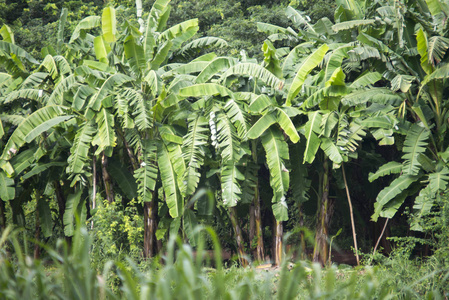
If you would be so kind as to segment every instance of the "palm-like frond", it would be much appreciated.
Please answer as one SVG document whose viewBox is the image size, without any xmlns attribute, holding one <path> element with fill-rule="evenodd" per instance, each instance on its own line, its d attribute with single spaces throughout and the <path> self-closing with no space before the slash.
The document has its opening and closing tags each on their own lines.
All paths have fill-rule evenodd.
<svg viewBox="0 0 449 300">
<path fill-rule="evenodd" d="M 426 73 L 427 74 L 429 74 L 433 72 L 433 68 L 429 61 L 428 46 L 428 41 L 426 32 L 421 28 L 417 31 L 416 35 L 417 45 L 417 50 L 420 56 L 421 56 L 420 63 L 421 61 L 421 66 Z"/>
<path fill-rule="evenodd" d="M 133 77 L 140 79 L 143 73 L 146 69 L 146 60 L 144 54 L 144 50 L 142 46 L 138 44 L 135 38 L 131 34 L 125 41 L 123 45 L 126 58 L 130 68 L 131 74 Z"/>
<path fill-rule="evenodd" d="M 260 166 L 250 159 L 245 162 L 244 167 L 243 176 L 244 180 L 240 184 L 242 192 L 241 197 L 241 204 L 249 204 L 253 202 L 255 196 L 255 192 L 258 185 L 258 171 Z"/>
<path fill-rule="evenodd" d="M 183 187 L 183 176 L 185 172 L 186 168 L 185 161 L 183 157 L 182 150 L 183 139 L 177 135 L 174 129 L 170 126 L 162 126 L 159 128 L 159 132 L 170 154 L 170 159 L 174 168 L 174 170 L 177 176 L 176 176 L 178 183 L 178 188 Z"/>
<path fill-rule="evenodd" d="M 287 78 L 294 77 L 295 73 L 295 67 L 297 63 L 297 62 L 301 60 L 301 56 L 306 54 L 310 52 L 313 48 L 313 43 L 311 42 L 304 42 L 294 47 L 286 57 L 284 58 L 282 66 L 282 71 L 285 78 Z"/>
<path fill-rule="evenodd" d="M 377 82 L 382 79 L 382 75 L 380 73 L 376 72 L 370 72 L 363 74 L 360 76 L 349 85 L 352 88 L 360 88 L 375 84 Z"/>
<path fill-rule="evenodd" d="M 222 48 L 227 46 L 228 45 L 226 41 L 220 38 L 212 37 L 204 37 L 193 40 L 185 45 L 174 54 L 176 55 L 180 55 L 184 57 L 191 55 L 196 52 L 200 50 L 202 50 L 213 47 Z"/>
<path fill-rule="evenodd" d="M 274 75 L 263 67 L 255 63 L 240 63 L 235 65 L 230 68 L 221 76 L 220 81 L 224 81 L 228 77 L 234 75 L 239 75 L 251 77 L 256 78 L 260 80 L 269 86 L 276 89 L 282 89 L 283 84 L 281 80 Z"/>
<path fill-rule="evenodd" d="M 140 168 L 137 169 L 134 174 L 138 187 L 138 196 L 140 201 L 145 202 L 150 202 L 153 197 L 153 192 L 155 188 L 158 173 L 158 169 L 156 165 L 157 155 L 157 147 L 153 140 L 147 140 L 144 144 L 142 150 L 142 154 Z"/>
<path fill-rule="evenodd" d="M 287 211 L 287 207 L 283 205 L 285 202 L 285 194 L 289 187 L 289 172 L 286 168 L 284 163 L 289 160 L 289 155 L 288 146 L 283 137 L 282 133 L 278 130 L 268 129 L 261 138 L 263 148 L 265 149 L 268 168 L 270 172 L 270 184 L 273 190 L 273 203 L 281 203 L 281 206 L 276 208 L 280 208 L 275 215 L 277 221 L 284 221 L 288 218 Z"/>
<path fill-rule="evenodd" d="M 199 28 L 198 23 L 198 19 L 191 19 L 186 21 L 179 23 L 166 30 L 160 34 L 159 39 L 161 41 L 166 41 L 170 40 L 173 44 L 173 49 L 178 49 L 181 45 L 184 42 L 195 35 Z"/>
<path fill-rule="evenodd" d="M 426 150 L 427 142 L 426 142 L 430 135 L 429 130 L 414 123 L 407 134 L 406 138 L 404 142 L 403 152 L 405 153 L 402 157 L 404 160 L 403 173 L 409 175 L 417 175 L 419 171 L 420 164 L 418 158 L 419 154 L 424 153 Z"/>
<path fill-rule="evenodd" d="M 273 111 L 269 111 L 264 115 L 256 122 L 253 125 L 249 130 L 247 136 L 250 139 L 256 139 L 262 135 L 263 133 L 267 131 L 269 127 L 277 122 L 277 119 L 275 114 Z"/>
<path fill-rule="evenodd" d="M 449 47 L 449 39 L 441 36 L 434 36 L 429 39 L 428 48 L 429 61 L 431 62 L 433 66 L 437 65 L 443 58 L 445 56 L 446 52 Z"/>
<path fill-rule="evenodd" d="M 223 97 L 225 97 L 229 96 L 233 97 L 233 92 L 228 89 L 222 85 L 214 83 L 203 83 L 201 84 L 197 84 L 180 89 L 179 94 L 179 96 L 184 97 L 193 97 L 214 96 L 219 95 Z"/>
<path fill-rule="evenodd" d="M 104 82 L 99 89 L 96 94 L 91 97 L 89 102 L 88 107 L 96 111 L 98 111 L 99 110 L 101 106 L 101 102 L 107 95 L 111 94 L 114 88 L 122 85 L 133 80 L 131 77 L 118 73 L 120 74 L 114 74 L 108 77 Z"/>
<path fill-rule="evenodd" d="M 27 61 L 29 63 L 36 65 L 40 63 L 36 59 L 23 49 L 20 47 L 14 44 L 7 42 L 3 40 L 0 40 L 0 53 L 2 52 L 8 55 L 8 56 L 12 56 L 17 57 L 17 61 L 16 62 L 18 66 L 22 65 L 22 61 L 21 60 Z"/>
<path fill-rule="evenodd" d="M 9 201 L 14 199 L 15 197 L 15 185 L 14 180 L 8 177 L 3 170 L 0 169 L 0 200 L 3 201 Z"/>
<path fill-rule="evenodd" d="M 207 144 L 208 135 L 205 133 L 209 131 L 207 119 L 203 116 L 194 116 L 189 119 L 188 131 L 184 139 L 183 147 L 184 149 L 183 156 L 186 163 L 186 170 L 183 177 L 184 184 L 182 191 L 183 195 L 192 195 L 197 188 L 200 177 L 199 170 L 204 161 L 204 151 L 202 147 Z"/>
<path fill-rule="evenodd" d="M 352 106 L 363 104 L 368 102 L 375 103 L 395 105 L 401 103 L 402 99 L 400 95 L 393 92 L 389 89 L 385 88 L 371 88 L 373 89 L 360 90 L 354 91 L 346 96 L 344 96 L 341 101 L 343 105 Z"/>
<path fill-rule="evenodd" d="M 89 121 L 82 124 L 76 134 L 75 139 L 72 146 L 70 150 L 70 155 L 67 161 L 68 162 L 67 173 L 75 174 L 82 173 L 89 160 L 88 154 L 89 154 L 90 145 L 93 139 L 93 135 L 95 134 L 96 130 L 92 121 Z"/>
<path fill-rule="evenodd" d="M 291 106 L 291 103 L 294 98 L 299 92 L 307 76 L 322 60 L 325 54 L 329 48 L 326 44 L 324 44 L 321 46 L 310 55 L 301 63 L 289 89 L 286 102 L 286 106 Z"/>
<path fill-rule="evenodd" d="M 341 126 L 345 122 L 340 122 L 340 126 L 338 136 L 337 145 L 343 147 L 347 150 L 351 152 L 355 152 L 357 148 L 359 143 L 362 139 L 362 137 L 366 135 L 365 128 L 364 126 L 355 122 L 351 122 L 348 127 L 345 125 Z"/>
<path fill-rule="evenodd" d="M 208 64 L 201 72 L 196 79 L 197 84 L 198 83 L 204 83 L 208 81 L 214 76 L 220 76 L 222 72 L 223 72 L 233 66 L 237 63 L 237 60 L 233 58 L 225 57 L 217 57 Z"/>
<path fill-rule="evenodd" d="M 170 158 L 172 154 L 164 143 L 158 143 L 158 164 L 161 176 L 162 185 L 164 190 L 166 200 L 170 215 L 174 218 L 181 216 L 184 208 L 184 204 L 183 199 L 179 191 L 178 184 L 178 175 L 175 170 L 176 167 L 173 163 L 173 159 Z"/>
<path fill-rule="evenodd" d="M 338 148 L 330 138 L 322 137 L 320 146 L 326 155 L 333 163 L 338 164 L 342 163 L 343 162 L 343 158 Z"/>
<path fill-rule="evenodd" d="M 395 92 L 399 91 L 399 90 L 404 93 L 408 92 L 408 91 L 412 85 L 412 83 L 415 79 L 415 77 L 414 76 L 397 74 L 391 82 L 391 89 Z"/>
<path fill-rule="evenodd" d="M 67 198 L 66 206 L 65 209 L 63 217 L 64 230 L 64 234 L 67 236 L 72 236 L 74 233 L 74 225 L 75 217 L 77 210 L 78 206 L 79 206 L 82 194 L 82 189 L 78 189 L 74 194 L 70 194 Z"/>
<path fill-rule="evenodd" d="M 107 108 L 102 108 L 96 115 L 96 122 L 98 126 L 98 132 L 95 138 L 94 137 L 93 145 L 98 145 L 99 147 L 98 151 L 102 151 L 109 147 L 115 147 L 116 143 L 116 137 L 114 129 L 114 118 L 111 112 Z"/>
<path fill-rule="evenodd" d="M 430 213 L 436 199 L 435 194 L 431 189 L 430 184 L 424 188 L 420 191 L 419 195 L 415 198 L 415 201 L 413 207 L 414 213 L 414 217 L 413 217 L 410 225 L 410 229 L 416 231 L 423 231 L 421 224 L 423 217 Z"/>
<path fill-rule="evenodd" d="M 309 121 L 305 124 L 304 129 L 304 133 L 306 140 L 306 145 L 305 147 L 303 163 L 307 162 L 312 163 L 315 158 L 315 155 L 320 145 L 320 140 L 317 135 L 321 132 L 320 126 L 322 121 L 322 116 L 319 111 L 309 114 Z"/>
<path fill-rule="evenodd" d="M 220 176 L 221 178 L 221 183 L 223 204 L 228 207 L 234 207 L 240 199 L 242 192 L 240 187 L 239 180 L 241 181 L 245 179 L 242 173 L 238 169 L 236 165 L 235 161 L 227 161 L 222 167 Z"/>
<path fill-rule="evenodd" d="M 288 115 L 284 110 L 280 108 L 276 108 L 277 120 L 280 126 L 289 137 L 290 139 L 293 143 L 297 143 L 298 142 L 300 138 L 296 129 L 292 121 Z"/>
<path fill-rule="evenodd" d="M 240 158 L 240 142 L 238 138 L 236 129 L 232 123 L 230 118 L 228 118 L 226 114 L 218 113 L 217 118 L 215 121 L 217 133 L 217 140 L 223 162 L 233 161 L 237 162 Z"/>
<path fill-rule="evenodd" d="M 247 135 L 249 128 L 249 118 L 245 108 L 245 106 L 231 98 L 227 102 L 224 107 L 226 114 L 233 124 L 237 130 L 237 133 L 240 139 L 245 139 Z"/>
<path fill-rule="evenodd" d="M 84 31 L 100 26 L 101 22 L 101 17 L 97 16 L 89 16 L 80 21 L 76 27 L 70 39 L 69 43 L 74 43 L 81 35 L 82 31 Z"/>
<path fill-rule="evenodd" d="M 329 56 L 325 65 L 325 73 L 324 82 L 328 82 L 335 70 L 336 70 L 341 67 L 343 60 L 344 59 L 348 57 L 348 51 L 349 51 L 355 47 L 351 44 L 346 44 L 344 45 L 339 47 L 331 52 Z"/>
<path fill-rule="evenodd" d="M 143 131 L 147 129 L 152 128 L 153 124 L 152 123 L 152 116 L 153 114 L 150 106 L 149 101 L 145 101 L 145 100 L 140 92 L 129 88 L 125 88 L 121 90 L 120 95 L 122 99 L 127 99 L 127 100 L 133 111 L 132 114 L 134 118 L 134 122 L 137 128 L 141 131 Z"/>
<path fill-rule="evenodd" d="M 41 90 L 35 89 L 21 89 L 19 90 L 13 91 L 7 95 L 6 99 L 5 97 L 4 103 L 8 103 L 12 102 L 16 100 L 23 99 L 33 100 L 37 102 L 44 103 L 46 103 L 47 98 L 48 100 L 48 95 Z"/>
<path fill-rule="evenodd" d="M 341 22 L 336 24 L 332 26 L 332 29 L 336 32 L 338 32 L 344 30 L 350 30 L 352 29 L 370 25 L 374 25 L 376 21 L 373 19 L 365 19 L 363 20 L 356 20 Z"/>
<path fill-rule="evenodd" d="M 60 105 L 64 104 L 65 99 L 64 98 L 64 93 L 68 91 L 77 83 L 77 79 L 75 75 L 69 75 L 71 76 L 66 77 L 55 87 L 48 100 L 48 104 L 53 105 Z"/>
<path fill-rule="evenodd" d="M 393 161 L 385 164 L 380 167 L 379 168 L 375 173 L 369 173 L 369 177 L 368 178 L 370 182 L 374 181 L 380 177 L 385 176 L 392 174 L 399 174 L 402 170 L 402 164 L 398 162 Z"/>
<path fill-rule="evenodd" d="M 396 179 L 387 187 L 382 190 L 378 195 L 376 199 L 376 203 L 374 205 L 375 211 L 371 219 L 376 222 L 379 216 L 380 216 L 383 209 L 389 202 L 397 196 L 404 190 L 406 189 L 419 178 L 418 176 L 402 175 Z"/>
<path fill-rule="evenodd" d="M 448 184 L 449 178 L 449 171 L 447 167 L 444 167 L 443 169 L 438 172 L 431 173 L 429 176 L 429 186 L 432 192 L 432 193 L 436 194 L 441 191 L 445 191 Z"/>
<path fill-rule="evenodd" d="M 39 109 L 23 120 L 21 124 L 16 128 L 5 146 L 1 159 L 7 160 L 15 154 L 24 143 L 29 143 L 42 133 L 48 130 L 54 126 L 73 117 L 73 115 L 67 115 L 67 107 L 61 106 L 51 106 L 49 105 L 40 109 Z"/>
</svg>

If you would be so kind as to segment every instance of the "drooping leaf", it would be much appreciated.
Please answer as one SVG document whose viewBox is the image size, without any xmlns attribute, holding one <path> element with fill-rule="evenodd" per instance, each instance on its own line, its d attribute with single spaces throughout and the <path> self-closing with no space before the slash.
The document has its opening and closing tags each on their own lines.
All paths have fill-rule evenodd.
<svg viewBox="0 0 449 300">
<path fill-rule="evenodd" d="M 178 175 L 175 171 L 176 166 L 175 166 L 170 158 L 171 154 L 166 145 L 161 142 L 158 146 L 158 163 L 161 176 L 162 183 L 163 189 L 164 187 L 165 198 L 169 211 L 171 217 L 174 218 L 181 216 L 184 209 L 184 204 L 183 199 L 179 191 L 178 184 Z"/>
<path fill-rule="evenodd" d="M 341 22 L 336 24 L 332 26 L 332 29 L 336 32 L 338 32 L 344 30 L 349 30 L 353 29 L 357 27 L 357 28 L 369 25 L 374 25 L 376 21 L 373 19 L 365 19 L 363 20 L 356 20 Z"/>
<path fill-rule="evenodd" d="M 382 190 L 379 194 L 376 199 L 375 207 L 375 211 L 371 219 L 376 222 L 383 208 L 387 204 L 404 190 L 408 188 L 412 183 L 418 180 L 419 176 L 402 175 L 396 179 L 387 187 Z"/>
<path fill-rule="evenodd" d="M 415 77 L 408 75 L 402 75 L 398 74 L 391 82 L 391 89 L 395 92 L 399 91 L 399 90 L 404 93 L 408 92 L 408 91 L 412 85 L 412 83 L 415 79 Z"/>
<path fill-rule="evenodd" d="M 300 138 L 296 129 L 292 121 L 288 115 L 282 109 L 278 108 L 276 108 L 277 116 L 277 121 L 286 134 L 288 135 L 290 139 L 293 143 L 297 143 L 298 142 Z"/>
<path fill-rule="evenodd" d="M 205 132 L 209 132 L 207 119 L 202 116 L 192 116 L 189 121 L 188 131 L 185 137 L 183 146 L 184 150 L 183 154 L 186 164 L 186 170 L 182 180 L 186 183 L 182 188 L 181 192 L 185 195 L 192 195 L 196 190 L 200 177 L 199 169 L 203 165 L 204 159 L 204 151 L 202 148 L 207 142 L 208 137 Z"/>
<path fill-rule="evenodd" d="M 334 144 L 330 138 L 321 138 L 321 142 L 320 147 L 329 158 L 330 160 L 336 164 L 339 164 L 343 162 L 343 158 L 340 153 L 338 147 Z"/>
<path fill-rule="evenodd" d="M 204 83 L 200 84 L 197 84 L 183 88 L 179 91 L 179 96 L 184 97 L 193 97 L 212 96 L 219 95 L 223 97 L 230 96 L 232 97 L 233 95 L 232 91 L 221 85 L 214 83 Z"/>
<path fill-rule="evenodd" d="M 432 192 L 435 194 L 441 191 L 445 191 L 449 180 L 449 171 L 445 166 L 441 171 L 432 173 L 429 176 L 429 186 Z"/>
<path fill-rule="evenodd" d="M 111 93 L 113 92 L 114 87 L 117 87 L 134 80 L 132 78 L 123 74 L 117 73 L 119 74 L 114 74 L 112 75 L 108 78 L 104 82 L 96 94 L 91 97 L 88 106 L 94 110 L 99 112 L 101 105 L 101 101 L 105 98 Z"/>
<path fill-rule="evenodd" d="M 321 142 L 315 132 L 320 132 L 320 127 L 322 116 L 319 111 L 309 114 L 309 120 L 304 127 L 305 131 L 306 143 L 303 162 L 304 163 L 306 162 L 311 163 L 315 160 L 315 155 L 319 147 Z"/>
<path fill-rule="evenodd" d="M 277 119 L 273 112 L 268 112 L 268 113 L 264 115 L 252 126 L 248 132 L 248 135 L 247 135 L 249 139 L 256 139 L 262 135 L 265 131 L 267 131 L 270 126 L 277 122 Z"/>
<path fill-rule="evenodd" d="M 5 146 L 1 159 L 8 159 L 23 145 L 32 141 L 41 134 L 56 125 L 73 117 L 73 115 L 67 115 L 67 107 L 61 106 L 55 106 L 49 105 L 37 110 L 29 116 L 23 120 L 21 124 L 16 128 Z"/>
<path fill-rule="evenodd" d="M 48 169 L 54 167 L 64 167 L 66 166 L 66 162 L 62 162 L 54 161 L 55 162 L 45 163 L 39 163 L 34 166 L 32 170 L 23 175 L 21 179 L 26 180 L 32 177 L 33 176 L 39 175 Z"/>
<path fill-rule="evenodd" d="M 0 35 L 2 36 L 3 40 L 4 41 L 8 43 L 15 44 L 14 35 L 11 29 L 8 25 L 4 24 L 3 25 L 0 30 Z"/>
<path fill-rule="evenodd" d="M 245 179 L 242 174 L 238 169 L 234 161 L 227 161 L 222 167 L 220 176 L 222 188 L 222 194 L 223 204 L 228 207 L 233 207 L 237 205 L 237 203 L 240 199 L 242 191 L 240 187 L 239 180 L 241 181 Z"/>
<path fill-rule="evenodd" d="M 247 135 L 249 128 L 249 118 L 246 111 L 248 111 L 242 105 L 235 100 L 231 98 L 231 99 L 227 101 L 224 108 L 228 117 L 229 117 L 236 129 L 238 135 L 241 139 L 245 139 Z"/>
<path fill-rule="evenodd" d="M 53 234 L 53 225 L 52 216 L 49 204 L 44 198 L 38 198 L 37 201 L 37 209 L 39 214 L 39 218 L 42 230 L 44 237 L 48 238 L 49 237 Z"/>
<path fill-rule="evenodd" d="M 129 171 L 128 171 L 127 167 L 121 164 L 115 160 L 109 160 L 107 168 L 111 176 L 118 185 L 125 196 L 129 199 L 136 199 L 138 195 L 137 192 L 137 184 L 135 179 Z"/>
<path fill-rule="evenodd" d="M 350 84 L 350 87 L 355 88 L 361 88 L 366 86 L 375 84 L 378 81 L 382 79 L 382 75 L 380 73 L 376 72 L 369 72 L 360 76 L 355 80 L 354 80 L 352 84 Z"/>
<path fill-rule="evenodd" d="M 299 92 L 307 76 L 322 60 L 325 54 L 329 48 L 326 44 L 323 44 L 303 61 L 300 65 L 293 81 L 288 92 L 286 103 L 287 106 L 291 106 L 291 102 L 293 99 Z"/>
<path fill-rule="evenodd" d="M 370 171 L 368 179 L 371 183 L 372 182 L 380 177 L 385 176 L 392 174 L 399 174 L 402 170 L 402 164 L 398 162 L 393 161 L 385 164 L 380 167 L 379 168 L 375 173 L 371 173 Z"/>
<path fill-rule="evenodd" d="M 261 137 L 262 144 L 265 150 L 267 163 L 270 174 L 270 184 L 273 190 L 273 203 L 282 202 L 282 198 L 285 198 L 285 194 L 289 187 L 289 173 L 284 164 L 289 158 L 288 146 L 279 130 L 269 128 Z"/>
<path fill-rule="evenodd" d="M 214 76 L 221 76 L 220 72 L 224 71 L 223 72 L 231 67 L 237 63 L 235 59 L 227 57 L 217 57 L 206 66 L 197 77 L 196 80 L 197 83 L 204 83 L 208 81 Z"/>
<path fill-rule="evenodd" d="M 144 142 L 144 146 L 142 150 L 142 154 L 140 167 L 135 171 L 134 176 L 136 180 L 138 187 L 138 199 L 142 202 L 149 202 L 152 200 L 158 174 L 158 169 L 156 165 L 157 155 L 157 147 L 152 139 Z"/>
<path fill-rule="evenodd" d="M 64 230 L 64 234 L 67 236 L 72 236 L 74 233 L 74 221 L 77 208 L 80 202 L 82 193 L 82 189 L 78 189 L 74 194 L 70 194 L 67 198 L 67 200 L 64 214 L 63 218 Z"/>
<path fill-rule="evenodd" d="M 99 151 L 103 151 L 108 147 L 115 147 L 116 143 L 116 137 L 114 127 L 114 118 L 110 111 L 106 108 L 102 108 L 96 115 L 96 122 L 98 126 L 98 131 L 97 135 L 99 139 L 98 143 L 95 138 L 93 144 L 99 146 Z"/>
<path fill-rule="evenodd" d="M 101 18 L 102 17 L 96 16 L 89 16 L 80 21 L 77 26 L 76 26 L 74 31 L 69 42 L 69 43 L 73 43 L 74 41 L 80 37 L 82 31 L 88 30 L 96 27 L 100 26 Z"/>
<path fill-rule="evenodd" d="M 234 75 L 239 75 L 251 77 L 256 78 L 260 80 L 269 86 L 276 89 L 282 89 L 284 83 L 272 73 L 267 70 L 263 67 L 255 63 L 240 63 L 230 67 L 225 73 L 221 76 L 220 81 L 224 80 L 228 77 Z"/>
<path fill-rule="evenodd" d="M 404 142 L 403 152 L 405 153 L 401 158 L 404 159 L 403 173 L 410 175 L 417 175 L 419 171 L 420 164 L 418 160 L 418 156 L 426 151 L 427 142 L 426 141 L 429 137 L 430 133 L 427 129 L 416 124 L 414 124 L 409 130 L 407 134 L 406 138 Z"/>
<path fill-rule="evenodd" d="M 8 177 L 7 176 L 3 170 L 0 170 L 0 201 L 9 201 L 14 199 L 15 197 L 15 184 L 13 179 Z"/>
</svg>

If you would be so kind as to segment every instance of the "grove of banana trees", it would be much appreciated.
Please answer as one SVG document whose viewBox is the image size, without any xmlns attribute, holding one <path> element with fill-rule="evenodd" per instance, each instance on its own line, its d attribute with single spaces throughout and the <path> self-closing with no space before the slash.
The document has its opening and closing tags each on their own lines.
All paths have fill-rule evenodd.
<svg viewBox="0 0 449 300">
<path fill-rule="evenodd" d="M 33 234 L 36 242 L 61 233 L 69 243 L 77 219 L 95 226 L 91 218 L 102 199 L 138 206 L 144 220 L 143 257 L 152 257 L 162 250 L 161 236 L 178 234 L 193 246 L 197 243 L 196 225 L 208 223 L 215 216 L 225 217 L 232 229 L 240 264 L 247 265 L 250 254 L 255 261 L 263 261 L 269 253 L 277 265 L 282 259 L 285 226 L 291 217 L 295 220 L 302 252 L 307 252 L 304 219 L 308 214 L 315 232 L 312 259 L 325 264 L 329 257 L 330 228 L 335 210 L 343 211 L 350 221 L 352 238 L 358 264 L 357 225 L 363 223 L 359 208 L 368 204 L 372 222 L 380 218 L 393 219 L 404 204 L 411 207 L 410 231 L 423 232 L 422 221 L 438 207 L 434 204 L 445 192 L 449 179 L 447 129 L 449 116 L 447 99 L 449 4 L 444 0 L 398 1 L 388 0 L 374 1 L 338 0 L 333 22 L 326 17 L 311 25 L 307 16 L 291 7 L 287 8 L 285 16 L 292 26 L 285 28 L 266 23 L 257 23 L 258 29 L 266 34 L 266 40 L 260 42 L 263 61 L 248 57 L 243 49 L 239 57 L 217 56 L 212 50 L 226 46 L 226 40 L 214 37 L 197 37 L 199 26 L 197 18 L 166 28 L 171 9 L 168 0 L 156 0 L 149 12 L 142 12 L 141 2 L 137 1 L 137 22 L 126 21 L 119 25 L 114 7 L 106 7 L 100 16 L 90 16 L 80 21 L 69 37 L 65 35 L 66 9 L 62 10 L 57 34 L 57 44 L 43 49 L 41 58 L 34 57 L 22 49 L 7 24 L 0 29 L 0 147 L 0 221 L 3 229 L 9 220 L 18 226 L 25 226 L 25 205 L 34 200 L 36 205 Z M 351 197 L 360 184 L 370 184 L 377 190 L 373 199 L 363 192 Z M 267 243 L 265 228 L 270 228 L 273 240 Z M 363 160 L 375 163 L 368 168 L 362 169 Z M 36 243 L 34 256 L 39 256 L 40 246 Z M 382 149 L 395 153 L 385 156 Z"/>
</svg>

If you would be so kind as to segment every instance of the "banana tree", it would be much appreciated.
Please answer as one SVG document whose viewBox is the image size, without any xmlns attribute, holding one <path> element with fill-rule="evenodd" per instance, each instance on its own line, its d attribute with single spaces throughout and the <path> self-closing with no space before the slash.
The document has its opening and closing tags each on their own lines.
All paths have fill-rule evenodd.
<svg viewBox="0 0 449 300">
<path fill-rule="evenodd" d="M 422 231 L 421 221 L 431 210 L 435 201 L 448 184 L 447 149 L 446 135 L 447 101 L 443 92 L 446 86 L 447 66 L 445 55 L 449 46 L 445 22 L 440 22 L 448 12 L 442 1 L 428 1 L 422 4 L 393 10 L 394 6 L 382 6 L 382 10 L 378 9 L 379 14 L 386 15 L 400 25 L 407 24 L 407 28 L 417 28 L 416 32 L 394 31 L 403 48 L 388 43 L 386 34 L 382 35 L 372 35 L 366 34 L 359 39 L 366 43 L 370 43 L 388 56 L 390 61 L 397 62 L 390 65 L 382 66 L 392 79 L 391 84 L 391 89 L 401 95 L 403 100 L 398 107 L 398 114 L 403 120 L 397 134 L 406 135 L 402 149 L 402 162 L 392 162 L 380 167 L 378 171 L 370 175 L 370 181 L 389 174 L 400 174 L 387 187 L 380 192 L 376 200 L 375 211 L 371 219 L 376 220 L 379 216 L 392 218 L 408 196 L 419 194 L 415 199 L 413 208 L 414 214 L 411 219 L 411 230 Z M 391 31 L 397 28 L 391 24 L 384 24 L 385 29 Z M 420 18 L 416 19 L 416 12 L 420 12 Z"/>
<path fill-rule="evenodd" d="M 303 163 L 313 163 L 316 157 L 321 158 L 319 170 L 318 214 L 314 260 L 324 263 L 327 258 L 327 244 L 328 228 L 332 213 L 332 202 L 329 198 L 330 180 L 330 161 L 333 165 L 333 169 L 337 169 L 350 159 L 357 157 L 357 148 L 368 131 L 383 144 L 392 144 L 393 129 L 397 122 L 394 117 L 385 115 L 393 111 L 393 107 L 388 105 L 401 102 L 401 98 L 389 90 L 373 88 L 374 84 L 383 78 L 379 72 L 370 72 L 365 61 L 372 57 L 374 50 L 366 45 L 349 42 L 347 35 L 340 32 L 373 22 L 346 23 L 337 18 L 338 23 L 333 24 L 327 19 L 323 19 L 315 24 L 310 24 L 300 13 L 289 7 L 286 14 L 296 26 L 296 31 L 291 28 L 284 29 L 267 24 L 259 23 L 259 29 L 271 34 L 266 41 L 268 50 L 272 42 L 284 42 L 289 46 L 292 42 L 299 43 L 288 52 L 280 48 L 273 51 L 283 57 L 278 69 L 285 78 L 285 106 L 298 107 L 308 119 L 298 131 L 306 138 L 303 155 Z M 345 183 L 350 213 L 355 248 L 357 248 L 355 228 L 349 190 L 343 166 L 341 175 Z M 357 9 L 353 7 L 346 10 L 356 13 Z M 306 186 L 308 182 L 299 178 Z M 349 1 L 346 5 L 357 3 Z"/>
</svg>

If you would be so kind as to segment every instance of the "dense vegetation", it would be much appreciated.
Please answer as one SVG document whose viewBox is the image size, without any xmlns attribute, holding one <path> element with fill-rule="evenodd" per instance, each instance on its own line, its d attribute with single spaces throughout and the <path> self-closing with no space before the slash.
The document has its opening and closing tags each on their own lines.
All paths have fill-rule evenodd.
<svg viewBox="0 0 449 300">
<path fill-rule="evenodd" d="M 211 273 L 201 268 L 202 262 L 193 258 L 192 249 L 217 248 L 215 234 L 198 229 L 200 225 L 213 227 L 224 249 L 223 256 L 235 253 L 240 266 L 254 265 L 269 260 L 282 268 L 279 284 L 257 294 L 260 298 L 290 286 L 292 294 L 276 293 L 280 298 L 301 295 L 300 289 L 310 289 L 311 297 L 352 297 L 417 296 L 443 296 L 448 282 L 448 197 L 446 190 L 449 180 L 447 64 L 449 4 L 442 0 L 410 1 L 281 1 L 109 1 L 1 1 L 0 80 L 0 226 L 5 233 L 14 225 L 14 233 L 2 237 L 2 289 L 9 294 L 8 283 L 33 273 L 42 276 L 40 261 L 54 261 L 56 289 L 42 290 L 49 282 L 39 277 L 36 284 L 23 289 L 29 293 L 54 294 L 69 292 L 76 278 L 58 279 L 57 273 L 71 267 L 71 260 L 79 258 L 80 269 L 73 276 L 95 277 L 104 267 L 103 279 L 95 279 L 79 292 L 116 294 L 127 298 L 141 290 L 163 296 L 168 290 L 152 289 L 157 280 L 171 280 L 173 270 L 192 268 L 195 281 L 185 283 L 197 297 L 207 297 L 226 288 L 220 278 L 227 276 L 215 262 L 216 270 Z M 318 266 L 299 263 L 289 272 L 285 258 L 291 248 L 299 259 L 330 265 L 337 253 L 354 253 L 354 265 L 378 265 L 358 282 L 356 275 L 335 285 L 335 269 L 326 270 L 326 288 L 322 289 Z M 228 293 L 243 296 L 268 280 L 248 271 L 249 280 Z M 35 262 L 23 261 L 22 247 L 26 250 L 32 245 Z M 175 239 L 179 235 L 179 262 L 172 263 Z M 310 285 L 296 286 L 293 280 L 314 277 Z M 228 275 L 237 282 L 244 271 L 235 270 Z M 162 268 L 158 257 L 168 251 Z M 125 258 L 132 257 L 138 267 Z M 146 270 L 152 279 L 145 281 Z"/>
</svg>

